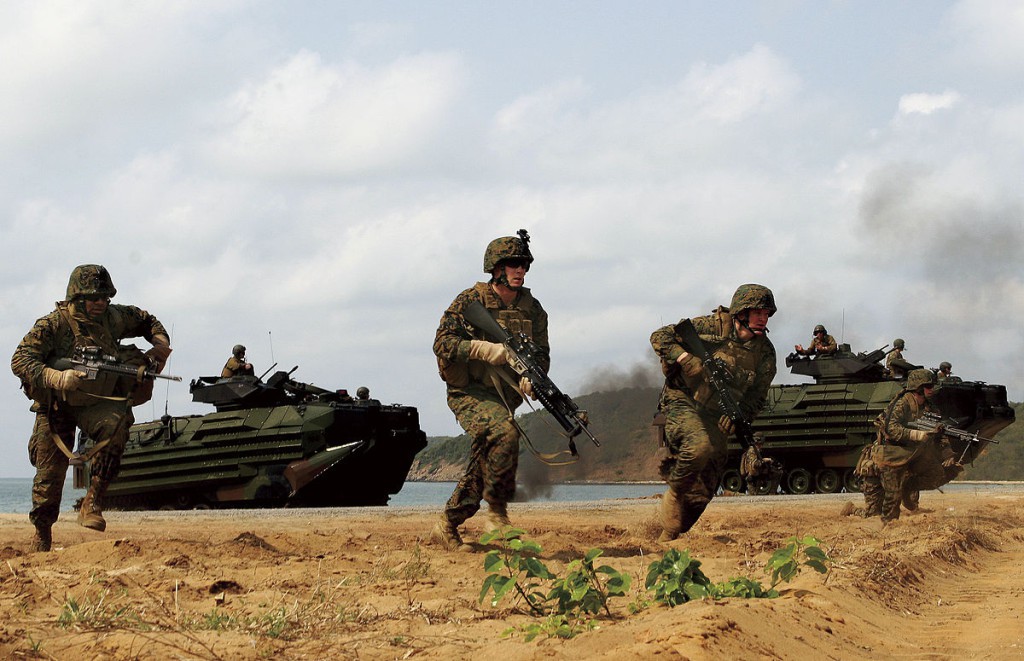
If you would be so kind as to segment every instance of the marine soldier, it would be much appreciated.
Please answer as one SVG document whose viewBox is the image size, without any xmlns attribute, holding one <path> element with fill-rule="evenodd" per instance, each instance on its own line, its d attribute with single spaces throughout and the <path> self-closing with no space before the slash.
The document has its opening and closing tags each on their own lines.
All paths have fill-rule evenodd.
<svg viewBox="0 0 1024 661">
<path fill-rule="evenodd" d="M 650 342 L 661 360 L 666 377 L 659 408 L 666 418 L 665 430 L 671 462 L 666 480 L 668 487 L 662 500 L 662 531 L 659 541 L 671 541 L 694 525 L 716 493 L 726 464 L 728 439 L 734 430 L 734 422 L 722 413 L 717 395 L 708 382 L 701 360 L 684 349 L 678 326 L 671 324 L 654 331 Z M 744 284 L 737 289 L 728 309 L 721 305 L 709 315 L 698 317 L 691 320 L 711 355 L 726 363 L 730 376 L 728 386 L 746 418 L 750 421 L 762 407 L 776 370 L 776 351 L 767 336 L 767 321 L 777 310 L 771 289 L 757 284 Z"/>
<path fill-rule="evenodd" d="M 472 439 L 467 467 L 429 537 L 449 549 L 470 548 L 463 543 L 457 528 L 479 510 L 481 500 L 487 500 L 489 512 L 487 525 L 489 529 L 510 525 L 506 505 L 514 496 L 519 450 L 519 432 L 513 420 L 514 411 L 522 402 L 522 395 L 533 396 L 532 385 L 523 377 L 517 390 L 498 379 L 497 370 L 508 364 L 508 354 L 504 345 L 484 340 L 481 332 L 466 322 L 463 312 L 471 302 L 478 301 L 502 327 L 511 333 L 525 333 L 538 346 L 537 361 L 546 372 L 550 365 L 547 314 L 528 288 L 524 287 L 525 277 L 533 261 L 525 231 L 521 230 L 518 237 L 501 237 L 490 242 L 484 254 L 483 269 L 491 278 L 461 292 L 442 315 L 433 346 L 441 377 L 447 385 L 447 402 L 462 427 Z"/>
<path fill-rule="evenodd" d="M 761 495 L 773 493 L 777 490 L 778 484 L 782 474 L 782 470 L 771 457 L 765 457 L 763 453 L 763 436 L 759 432 L 753 435 L 754 443 L 748 447 L 741 458 L 740 471 L 746 482 L 748 495 Z"/>
<path fill-rule="evenodd" d="M 936 412 L 931 400 L 935 383 L 935 375 L 930 369 L 915 369 L 909 373 L 905 388 L 896 395 L 881 415 L 879 440 L 873 456 L 880 470 L 883 494 L 881 506 L 882 521 L 888 522 L 899 518 L 901 502 L 911 510 L 916 509 L 920 490 L 938 488 L 952 479 L 962 470 L 940 426 L 933 431 L 914 429 L 910 424 L 927 412 Z"/>
<path fill-rule="evenodd" d="M 901 364 L 904 363 L 902 352 L 905 348 L 905 341 L 899 337 L 893 340 L 893 348 L 889 350 L 886 356 L 885 370 L 889 377 L 895 379 L 902 379 L 906 374 L 905 367 Z"/>
<path fill-rule="evenodd" d="M 254 376 L 254 368 L 251 363 L 247 362 L 245 354 L 247 348 L 240 344 L 236 344 L 232 350 L 232 355 L 227 361 L 222 370 L 221 378 L 227 378 L 238 375 Z"/>
<path fill-rule="evenodd" d="M 49 551 L 52 543 L 51 527 L 58 517 L 64 481 L 73 452 L 76 426 L 96 443 L 91 451 L 91 481 L 78 513 L 78 524 L 99 531 L 106 529 L 100 502 L 110 482 L 117 474 L 128 431 L 134 420 L 131 407 L 152 396 L 152 380 L 142 383 L 133 378 L 102 373 L 94 380 L 85 380 L 86 373 L 73 369 L 54 369 L 57 360 L 72 357 L 76 347 L 99 347 L 104 354 L 161 372 L 171 352 L 168 335 L 163 325 L 151 314 L 134 306 L 109 304 L 116 290 L 105 267 L 89 264 L 76 267 L 71 274 L 64 301 L 58 302 L 54 311 L 38 320 L 13 353 L 11 365 L 27 396 L 34 401 L 31 410 L 36 414 L 33 432 L 29 442 L 29 458 L 36 471 L 33 483 L 31 521 L 36 529 L 32 547 L 39 551 Z M 144 354 L 133 345 L 122 346 L 118 340 L 141 336 L 154 345 Z"/>
<path fill-rule="evenodd" d="M 951 363 L 947 361 L 942 361 L 940 364 L 936 375 L 937 383 L 942 384 L 943 382 L 954 383 L 958 383 L 963 382 L 961 378 L 951 374 Z"/>
<path fill-rule="evenodd" d="M 823 325 L 819 324 L 814 328 L 812 341 L 806 349 L 801 345 L 795 345 L 794 349 L 797 354 L 806 355 L 830 355 L 834 353 L 839 349 L 836 340 L 827 331 Z"/>
</svg>

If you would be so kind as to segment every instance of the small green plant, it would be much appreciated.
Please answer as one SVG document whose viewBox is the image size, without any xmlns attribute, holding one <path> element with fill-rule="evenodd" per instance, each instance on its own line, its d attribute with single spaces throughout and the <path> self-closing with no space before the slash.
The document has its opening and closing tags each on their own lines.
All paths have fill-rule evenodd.
<svg viewBox="0 0 1024 661">
<path fill-rule="evenodd" d="M 503 631 L 503 636 L 510 636 L 519 633 L 523 633 L 525 642 L 531 642 L 538 636 L 542 634 L 549 638 L 570 639 L 581 633 L 595 629 L 597 625 L 591 620 L 581 621 L 563 614 L 553 613 L 541 621 L 528 624 L 521 627 L 510 627 Z"/>
<path fill-rule="evenodd" d="M 484 581 L 479 598 L 481 604 L 490 592 L 490 604 L 495 607 L 506 594 L 513 593 L 528 606 L 530 613 L 537 615 L 545 615 L 547 611 L 545 607 L 546 595 L 542 590 L 543 582 L 556 578 L 535 555 L 540 553 L 542 547 L 534 541 L 521 539 L 526 531 L 509 527 L 502 527 L 486 533 L 479 539 L 482 544 L 498 543 L 498 548 L 487 552 L 484 561 L 484 569 L 488 574 Z"/>
<path fill-rule="evenodd" d="M 681 552 L 675 549 L 668 549 L 660 560 L 656 560 L 649 565 L 645 586 L 652 594 L 653 601 L 673 607 L 691 600 L 702 599 L 711 595 L 712 583 L 700 569 L 700 561 L 690 557 L 689 552 L 685 550 Z"/>
<path fill-rule="evenodd" d="M 746 577 L 733 577 L 728 581 L 716 584 L 712 590 L 712 596 L 716 598 L 738 597 L 739 598 L 777 598 L 779 595 L 777 591 L 773 589 L 765 590 L 761 583 Z"/>
<path fill-rule="evenodd" d="M 523 530 L 507 528 L 485 533 L 480 540 L 482 544 L 498 543 L 498 548 L 489 552 L 483 561 L 487 574 L 479 598 L 481 604 L 490 594 L 490 604 L 495 607 L 505 595 L 514 594 L 528 605 L 530 614 L 537 616 L 546 616 L 544 620 L 504 630 L 504 636 L 522 632 L 526 641 L 531 641 L 542 633 L 548 637 L 569 638 L 596 627 L 591 618 L 603 610 L 606 615 L 612 616 L 607 602 L 612 597 L 625 595 L 629 588 L 632 578 L 607 565 L 595 566 L 595 562 L 604 552 L 600 549 L 590 549 L 583 558 L 568 563 L 565 577 L 557 577 L 535 556 L 541 552 L 540 544 L 522 538 Z"/>
<path fill-rule="evenodd" d="M 820 540 L 812 536 L 808 535 L 801 538 L 794 536 L 787 538 L 785 546 L 775 551 L 766 565 L 765 571 L 771 575 L 771 587 L 772 591 L 780 582 L 789 582 L 799 574 L 802 566 L 807 566 L 820 573 L 824 574 L 828 572 L 828 564 L 832 563 L 825 551 L 820 548 Z"/>
<path fill-rule="evenodd" d="M 603 550 L 595 548 L 589 550 L 584 558 L 572 561 L 567 567 L 568 573 L 564 579 L 556 579 L 547 599 L 555 602 L 555 612 L 569 614 L 580 612 L 595 615 L 602 609 L 610 616 L 607 601 L 611 596 L 623 596 L 629 588 L 631 581 L 631 576 L 622 574 L 607 564 L 594 568 L 594 561 L 603 554 Z M 606 578 L 603 584 L 599 575 L 604 575 Z"/>
</svg>

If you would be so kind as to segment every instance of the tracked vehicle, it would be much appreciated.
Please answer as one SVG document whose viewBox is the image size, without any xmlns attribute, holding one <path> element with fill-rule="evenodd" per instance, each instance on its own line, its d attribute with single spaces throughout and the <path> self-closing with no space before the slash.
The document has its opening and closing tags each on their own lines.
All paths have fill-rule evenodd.
<svg viewBox="0 0 1024 661">
<path fill-rule="evenodd" d="M 343 390 L 332 391 L 291 379 L 292 372 L 279 371 L 265 381 L 255 376 L 201 377 L 191 382 L 192 401 L 213 405 L 216 411 L 205 415 L 169 416 L 132 426 L 118 476 L 111 484 L 104 499 L 105 507 L 127 509 L 172 509 L 226 507 L 335 506 L 383 505 L 402 488 L 415 455 L 426 446 L 426 435 L 419 428 L 417 408 L 367 399 L 354 399 Z M 75 467 L 75 487 L 89 483 L 88 465 Z"/>
<path fill-rule="evenodd" d="M 882 363 L 885 348 L 866 353 L 853 353 L 845 343 L 834 355 L 811 357 L 791 353 L 785 362 L 793 374 L 811 377 L 815 382 L 801 385 L 773 385 L 768 392 L 766 404 L 753 423 L 754 432 L 763 434 L 765 455 L 781 463 L 784 471 L 780 484 L 781 492 L 797 494 L 858 490 L 853 472 L 863 445 L 874 442 L 876 431 L 874 420 L 903 388 L 906 381 L 887 378 Z M 989 438 L 1014 421 L 1014 411 L 1008 404 L 1005 386 L 977 382 L 945 380 L 935 391 L 934 400 L 945 417 L 957 421 L 956 426 Z M 742 447 L 733 441 L 729 448 L 728 464 L 722 480 L 723 489 L 742 493 L 745 485 L 739 469 Z M 953 441 L 953 450 L 967 463 L 974 460 L 984 445 Z"/>
</svg>

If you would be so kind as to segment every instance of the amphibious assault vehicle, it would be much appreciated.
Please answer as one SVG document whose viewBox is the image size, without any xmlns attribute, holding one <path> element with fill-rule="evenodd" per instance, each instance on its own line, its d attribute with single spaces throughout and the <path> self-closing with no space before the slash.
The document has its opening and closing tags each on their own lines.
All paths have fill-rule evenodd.
<svg viewBox="0 0 1024 661">
<path fill-rule="evenodd" d="M 203 415 L 171 416 L 132 426 L 118 477 L 111 484 L 103 501 L 107 507 L 126 509 L 176 509 L 222 507 L 338 506 L 384 505 L 402 488 L 415 455 L 426 446 L 426 434 L 420 430 L 417 408 L 350 397 L 345 390 L 332 391 L 291 379 L 292 372 L 278 371 L 265 381 L 255 376 L 201 377 L 190 384 L 193 401 L 212 405 L 217 411 Z M 75 487 L 89 484 L 88 465 L 75 467 Z"/>
<path fill-rule="evenodd" d="M 796 385 L 772 385 L 765 405 L 753 423 L 754 433 L 761 433 L 764 439 L 763 454 L 781 464 L 784 471 L 779 487 L 786 493 L 830 493 L 845 489 L 851 492 L 858 490 L 853 471 L 863 446 L 874 441 L 876 433 L 874 420 L 905 385 L 905 381 L 888 378 L 882 365 L 885 349 L 854 354 L 844 343 L 834 355 L 813 357 L 791 354 L 785 360 L 793 374 L 812 377 L 815 383 Z M 946 379 L 936 388 L 934 400 L 945 418 L 952 418 L 958 427 L 988 438 L 1015 421 L 1015 413 L 1008 403 L 1005 386 Z M 734 441 L 730 444 L 728 464 L 722 480 L 723 489 L 740 493 L 745 489 L 739 469 L 742 447 Z M 983 449 L 984 443 L 967 443 L 953 440 L 953 449 L 965 464 L 973 461 Z"/>
</svg>

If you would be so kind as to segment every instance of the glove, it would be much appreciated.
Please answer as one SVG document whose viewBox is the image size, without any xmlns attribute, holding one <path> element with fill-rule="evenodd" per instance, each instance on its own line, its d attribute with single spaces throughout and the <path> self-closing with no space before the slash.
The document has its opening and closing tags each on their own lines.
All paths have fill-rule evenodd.
<svg viewBox="0 0 1024 661">
<path fill-rule="evenodd" d="M 145 352 L 145 356 L 155 372 L 159 373 L 163 371 L 169 356 L 172 350 L 168 345 L 156 344 L 152 348 Z"/>
<path fill-rule="evenodd" d="M 531 399 L 536 400 L 532 384 L 527 377 L 521 377 L 519 384 L 519 387 L 523 394 L 527 396 Z"/>
<path fill-rule="evenodd" d="M 735 428 L 735 424 L 732 419 L 725 415 L 720 417 L 718 423 L 718 427 L 721 432 L 727 436 L 731 435 Z"/>
<path fill-rule="evenodd" d="M 685 351 L 675 360 L 681 367 L 684 376 L 691 378 L 700 375 L 703 369 L 702 361 L 697 357 Z"/>
<path fill-rule="evenodd" d="M 86 373 L 73 369 L 68 369 L 61 371 L 46 367 L 43 368 L 43 380 L 47 387 L 64 392 L 71 392 L 79 389 L 81 384 L 81 379 L 85 377 Z"/>
<path fill-rule="evenodd" d="M 506 347 L 502 344 L 478 340 L 471 340 L 469 354 L 470 359 L 481 360 L 495 366 L 500 366 L 508 364 L 508 353 Z"/>
<path fill-rule="evenodd" d="M 910 430 L 909 435 L 909 440 L 916 442 L 923 442 L 928 440 L 933 432 L 929 432 L 922 430 L 916 430 Z"/>
</svg>

